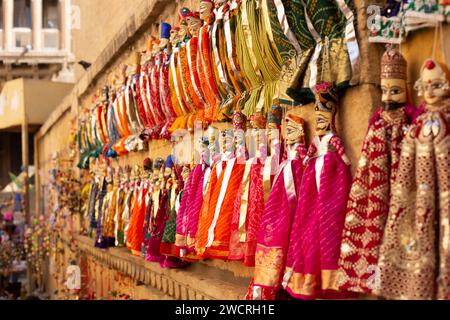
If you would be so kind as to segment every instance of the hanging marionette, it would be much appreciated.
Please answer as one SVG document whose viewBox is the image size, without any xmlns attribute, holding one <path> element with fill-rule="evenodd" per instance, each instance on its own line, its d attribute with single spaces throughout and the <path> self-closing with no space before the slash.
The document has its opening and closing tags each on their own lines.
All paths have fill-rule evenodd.
<svg viewBox="0 0 450 320">
<path fill-rule="evenodd" d="M 396 180 L 392 187 L 392 197 L 383 240 L 379 252 L 378 271 L 379 279 L 375 293 L 389 299 L 448 299 L 450 285 L 450 262 L 448 245 L 450 237 L 449 216 L 449 197 L 450 129 L 449 125 L 450 115 L 450 73 L 447 67 L 433 59 L 427 59 L 422 66 L 420 78 L 416 83 L 415 88 L 423 99 L 424 113 L 419 116 L 406 134 L 401 148 L 400 161 Z"/>
<path fill-rule="evenodd" d="M 174 122 L 177 116 L 172 104 L 169 81 L 169 69 L 171 52 L 170 51 L 171 25 L 167 23 L 162 23 L 161 27 L 160 50 L 157 56 L 157 62 L 159 65 L 159 80 L 160 100 L 161 110 L 165 117 L 165 121 L 161 130 L 160 137 L 164 139 L 170 139 L 170 129 Z"/>
<path fill-rule="evenodd" d="M 150 238 L 150 232 L 149 228 L 150 220 L 152 209 L 152 197 L 154 189 L 153 176 L 153 161 L 149 158 L 145 158 L 143 164 L 143 168 L 145 172 L 145 182 L 148 187 L 148 191 L 145 197 L 145 215 L 143 223 L 142 231 L 141 250 L 141 255 L 145 260 L 148 242 Z"/>
<path fill-rule="evenodd" d="M 383 235 L 391 197 L 391 187 L 395 180 L 398 168 L 402 141 L 407 129 L 416 117 L 417 109 L 407 104 L 407 63 L 399 51 L 393 48 L 388 48 L 381 59 L 381 79 L 382 101 L 383 107 L 378 110 L 370 121 L 369 128 L 363 146 L 355 178 L 354 178 L 346 211 L 346 216 L 341 249 L 340 268 L 340 289 L 343 290 L 364 293 L 371 293 L 373 288 L 372 277 L 378 262 L 378 253 Z"/>
<path fill-rule="evenodd" d="M 183 38 L 184 28 L 183 30 L 178 26 L 171 28 L 170 40 L 172 47 L 172 52 L 170 57 L 169 68 L 169 84 L 172 104 L 177 117 L 170 129 L 170 133 L 174 132 L 178 129 L 183 129 L 187 128 L 187 122 L 188 114 L 189 110 L 186 104 L 184 96 L 184 91 L 182 91 L 180 74 L 179 70 L 179 56 L 180 48 Z M 180 26 L 182 21 L 180 16 Z"/>
<path fill-rule="evenodd" d="M 140 113 L 144 123 L 144 129 L 141 133 L 140 139 L 146 141 L 150 139 L 154 139 L 158 138 L 157 135 L 153 135 L 153 131 L 156 125 L 155 117 L 151 108 L 151 104 L 149 92 L 151 83 L 150 82 L 150 72 L 153 61 L 153 58 L 151 53 L 153 45 L 155 39 L 153 36 L 149 36 L 146 41 L 146 47 L 145 51 L 141 52 L 140 73 L 139 78 L 137 84 L 137 91 L 139 91 L 139 98 L 138 105 L 140 109 Z"/>
<path fill-rule="evenodd" d="M 204 93 L 201 86 L 197 64 L 199 51 L 198 52 L 199 35 L 199 31 L 203 24 L 203 21 L 200 16 L 200 12 L 189 12 L 186 16 L 186 20 L 188 27 L 189 33 L 191 37 L 186 45 L 188 57 L 189 74 L 190 84 L 190 89 L 191 95 L 196 106 L 196 117 L 199 121 L 204 119 L 204 110 L 206 102 Z"/>
<path fill-rule="evenodd" d="M 136 196 L 134 202 L 133 211 L 132 209 L 127 235 L 127 247 L 131 250 L 134 255 L 139 256 L 141 255 L 143 236 L 142 230 L 146 213 L 146 201 L 145 201 L 147 194 L 149 191 L 149 184 L 147 178 L 147 171 L 140 168 L 140 166 L 136 166 L 137 183 L 136 186 Z"/>
<path fill-rule="evenodd" d="M 304 168 L 303 162 L 306 155 L 304 120 L 296 115 L 290 114 L 285 117 L 286 127 L 286 146 L 287 158 L 280 166 L 274 179 L 272 189 L 260 220 L 257 236 L 254 277 L 248 291 L 246 299 L 255 300 L 272 300 L 276 298 L 281 289 L 282 276 L 286 263 L 293 216 L 297 205 Z"/>
<path fill-rule="evenodd" d="M 102 94 L 104 103 L 106 110 L 106 125 L 108 136 L 108 141 L 107 150 L 104 156 L 111 158 L 115 158 L 118 156 L 116 151 L 111 148 L 120 138 L 119 132 L 117 128 L 117 124 L 114 113 L 114 109 L 111 97 L 112 93 L 109 86 L 104 86 L 102 90 Z"/>
<path fill-rule="evenodd" d="M 206 104 L 205 109 L 205 117 L 208 122 L 212 122 L 215 118 L 217 111 L 217 107 L 221 101 L 221 97 L 214 79 L 214 72 L 212 62 L 212 57 L 210 45 L 211 43 L 211 30 L 215 19 L 213 11 L 214 7 L 214 3 L 213 0 L 200 0 L 200 9 L 199 11 L 200 19 L 204 22 L 199 31 L 198 42 L 197 69 L 200 81 L 200 86 L 204 95 L 204 99 Z"/>
<path fill-rule="evenodd" d="M 183 258 L 194 251 L 195 237 L 196 236 L 200 210 L 202 205 L 206 188 L 211 171 L 208 145 L 209 147 L 209 141 L 208 137 L 202 137 L 200 141 L 202 149 L 200 163 L 194 167 L 184 184 L 184 189 L 180 204 L 176 222 L 176 237 L 175 244 L 177 248 L 177 255 Z"/>
<path fill-rule="evenodd" d="M 146 250 L 146 260 L 152 262 L 161 262 L 163 258 L 160 252 L 160 247 L 165 225 L 166 212 L 167 208 L 167 200 L 168 194 L 165 188 L 164 171 L 164 160 L 158 157 L 153 164 L 153 189 L 151 197 L 151 204 L 152 204 L 149 222 L 149 238 Z"/>
<path fill-rule="evenodd" d="M 126 115 L 131 135 L 124 142 L 125 149 L 129 152 L 136 151 L 142 151 L 144 148 L 143 142 L 138 138 L 144 128 L 142 119 L 139 113 L 138 102 L 138 95 L 139 93 L 136 89 L 136 84 L 138 80 L 140 72 L 140 52 L 133 52 L 131 59 L 131 63 L 127 66 L 126 75 L 126 81 L 123 87 L 124 102 L 126 109 Z"/>
<path fill-rule="evenodd" d="M 172 163 L 173 168 L 170 169 L 170 177 L 166 185 L 168 191 L 166 216 L 164 220 L 164 229 L 160 249 L 160 251 L 164 258 L 161 263 L 161 268 L 177 268 L 186 266 L 186 263 L 178 259 L 177 249 L 175 245 L 176 237 L 177 221 L 177 217 L 180 207 L 180 202 L 184 194 L 184 187 L 190 174 L 190 165 L 178 165 Z M 169 156 L 168 161 L 173 161 L 172 156 Z"/>
<path fill-rule="evenodd" d="M 134 168 L 126 167 L 127 174 L 129 178 L 128 193 L 126 200 L 125 208 L 122 214 L 122 218 L 123 228 L 122 230 L 123 234 L 123 243 L 128 249 L 130 244 L 128 240 L 128 233 L 130 225 L 130 221 L 133 213 L 135 209 L 136 201 L 138 197 L 141 190 L 140 185 L 140 178 L 139 180 L 140 173 L 140 169 L 137 164 Z"/>
<path fill-rule="evenodd" d="M 111 203 L 113 199 L 113 185 L 114 169 L 108 166 L 105 173 L 104 180 L 104 184 L 106 184 L 106 188 L 102 191 L 100 195 L 99 204 L 97 224 L 97 230 L 95 246 L 103 249 L 108 247 L 108 241 L 106 235 L 104 232 L 105 227 L 107 227 L 106 221 L 109 214 Z"/>
<path fill-rule="evenodd" d="M 262 133 L 266 127 L 266 119 L 260 114 L 255 114 L 250 119 L 252 138 L 255 142 L 255 156 L 247 160 L 245 164 L 245 169 L 241 186 L 238 192 L 234 205 L 234 209 L 231 230 L 230 253 L 229 260 L 244 260 L 244 265 L 249 266 L 254 266 L 254 257 L 256 246 L 256 233 L 259 226 L 260 217 L 263 212 L 265 203 L 264 191 L 266 186 L 266 191 L 270 193 L 270 172 L 264 176 L 264 167 L 267 156 L 267 147 L 266 136 Z"/>
<path fill-rule="evenodd" d="M 131 197 L 130 176 L 129 166 L 125 166 L 124 168 L 120 167 L 121 173 L 121 183 L 119 188 L 119 192 L 120 196 L 118 202 L 116 219 L 115 236 L 115 245 L 118 247 L 123 247 L 125 244 L 124 237 L 124 233 L 125 223 L 124 219 L 130 198 Z"/>
<path fill-rule="evenodd" d="M 189 65 L 189 57 L 187 49 L 187 46 L 192 36 L 189 31 L 189 26 L 187 20 L 188 16 L 196 15 L 198 14 L 193 13 L 187 8 L 183 7 L 179 12 L 179 17 L 180 21 L 179 26 L 179 36 L 181 40 L 178 47 L 177 76 L 177 82 L 179 86 L 179 90 L 184 101 L 184 106 L 187 113 L 186 120 L 186 129 L 193 130 L 194 121 L 196 108 L 200 108 L 200 101 L 194 91 L 191 83 Z"/>
<path fill-rule="evenodd" d="M 126 80 L 126 75 L 127 65 L 121 65 L 118 71 L 115 75 L 114 83 L 115 93 L 115 99 L 113 105 L 115 118 L 117 125 L 118 130 L 121 136 L 121 138 L 113 145 L 112 149 L 117 152 L 118 155 L 124 155 L 128 153 L 128 151 L 125 146 L 125 143 L 128 139 L 132 133 L 131 129 L 131 124 L 128 119 L 127 114 L 127 106 L 125 102 L 125 95 L 124 84 Z"/>
<path fill-rule="evenodd" d="M 292 297 L 302 299 L 329 298 L 335 297 L 337 292 L 336 276 L 338 272 L 338 264 L 340 252 L 341 239 L 345 216 L 345 211 L 351 184 L 350 164 L 341 139 L 337 136 L 334 123 L 338 104 L 338 96 L 332 83 L 324 83 L 315 87 L 316 97 L 315 113 L 316 117 L 316 134 L 308 151 L 305 161 L 306 168 L 302 180 L 299 200 L 293 221 L 287 258 L 286 270 L 283 279 L 283 285 Z"/>
</svg>

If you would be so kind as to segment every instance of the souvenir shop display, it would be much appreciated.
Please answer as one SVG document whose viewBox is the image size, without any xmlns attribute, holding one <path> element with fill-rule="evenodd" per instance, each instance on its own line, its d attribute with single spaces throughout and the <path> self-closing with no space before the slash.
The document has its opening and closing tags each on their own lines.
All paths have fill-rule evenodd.
<svg viewBox="0 0 450 320">
<path fill-rule="evenodd" d="M 165 269 L 190 268 L 196 263 L 209 260 L 227 261 L 253 273 L 244 300 L 298 299 L 302 300 L 351 298 L 365 296 L 392 299 L 447 299 L 450 293 L 449 218 L 449 148 L 450 74 L 446 65 L 434 59 L 426 59 L 414 88 L 423 101 L 419 107 L 411 106 L 407 75 L 412 73 L 399 45 L 407 40 L 408 33 L 448 21 L 450 16 L 449 1 L 388 1 L 368 31 L 369 42 L 389 43 L 381 59 L 379 108 L 374 112 L 368 104 L 366 113 L 372 115 L 364 135 L 348 141 L 347 121 L 338 121 L 353 111 L 344 108 L 358 99 L 345 99 L 346 90 L 359 84 L 363 78 L 361 53 L 356 32 L 357 12 L 354 0 L 198 0 L 195 8 L 178 6 L 171 24 L 160 20 L 156 36 L 146 36 L 144 51 L 132 50 L 127 63 L 118 64 L 108 77 L 107 83 L 99 83 L 93 97 L 79 109 L 76 134 L 71 145 L 79 154 L 57 155 L 51 166 L 46 210 L 51 213 L 53 254 L 62 248 L 62 230 L 75 231 L 91 239 L 94 252 L 120 252 Z M 118 284 L 97 293 L 95 279 L 99 266 L 84 256 L 82 274 L 92 280 L 77 295 L 86 298 L 131 299 L 132 280 L 118 273 L 108 276 Z M 41 266 L 36 262 L 49 255 L 49 238 L 43 221 L 36 221 L 32 231 L 27 232 L 27 254 L 40 282 Z M 54 255 L 59 276 L 67 261 Z M 74 227 L 74 213 L 81 218 L 78 229 Z M 353 141 L 363 143 L 355 149 Z"/>
</svg>

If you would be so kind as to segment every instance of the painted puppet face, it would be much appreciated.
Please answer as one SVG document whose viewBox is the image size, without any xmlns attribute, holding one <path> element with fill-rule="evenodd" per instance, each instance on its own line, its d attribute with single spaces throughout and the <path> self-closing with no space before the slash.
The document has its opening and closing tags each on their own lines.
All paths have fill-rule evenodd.
<svg viewBox="0 0 450 320">
<path fill-rule="evenodd" d="M 234 151 L 235 144 L 233 132 L 230 130 L 223 130 L 221 134 L 221 141 L 222 149 L 224 153 L 228 151 Z"/>
<path fill-rule="evenodd" d="M 418 82 L 418 86 L 419 92 L 424 97 L 425 103 L 429 106 L 435 107 L 440 105 L 444 100 L 450 96 L 450 89 L 449 82 L 446 76 L 446 74 L 438 64 L 430 60 L 427 65 L 423 68 L 421 78 Z"/>
<path fill-rule="evenodd" d="M 164 176 L 167 177 L 171 176 L 172 172 L 173 174 L 173 169 L 170 167 L 166 167 L 164 170 Z"/>
<path fill-rule="evenodd" d="M 304 139 L 305 133 L 303 124 L 292 120 L 293 119 L 287 118 L 286 119 L 286 131 L 287 139 L 286 144 L 291 145 L 302 142 Z"/>
<path fill-rule="evenodd" d="M 159 48 L 162 49 L 167 48 L 168 44 L 169 44 L 170 40 L 165 38 L 161 38 L 160 41 L 160 43 Z"/>
<path fill-rule="evenodd" d="M 245 145 L 245 132 L 242 130 L 236 130 L 234 133 L 235 148 L 239 148 L 241 146 Z"/>
<path fill-rule="evenodd" d="M 316 110 L 315 112 L 316 118 L 316 134 L 319 136 L 323 136 L 330 132 L 332 129 L 332 124 L 333 114 L 330 112 L 325 112 L 320 110 Z"/>
<path fill-rule="evenodd" d="M 188 35 L 188 31 L 189 31 L 187 22 L 184 20 L 180 23 L 180 27 L 179 34 L 181 40 L 182 38 L 182 40 Z"/>
<path fill-rule="evenodd" d="M 188 17 L 186 20 L 188 25 L 189 33 L 194 36 L 195 35 L 197 35 L 203 23 L 201 19 L 194 17 Z"/>
<path fill-rule="evenodd" d="M 155 43 L 153 46 L 152 53 L 153 56 L 156 56 L 160 50 L 160 48 L 159 43 Z"/>
<path fill-rule="evenodd" d="M 401 79 L 382 79 L 381 82 L 382 97 L 382 101 L 385 110 L 394 110 L 399 108 L 403 106 L 407 102 L 407 98 L 406 81 Z"/>
<path fill-rule="evenodd" d="M 212 127 L 211 126 L 208 130 L 208 139 L 209 143 L 208 148 L 210 150 L 211 154 L 215 153 L 217 151 L 216 148 L 217 145 L 216 144 L 217 140 L 216 135 L 217 130 Z"/>
<path fill-rule="evenodd" d="M 190 173 L 190 168 L 188 166 L 184 166 L 182 170 L 181 176 L 182 176 L 183 181 L 185 181 L 186 182 L 189 177 Z"/>
<path fill-rule="evenodd" d="M 333 130 L 333 123 L 334 117 L 336 110 L 336 105 L 335 101 L 330 98 L 329 97 L 328 93 L 321 93 L 317 96 L 316 101 L 315 113 L 316 119 L 316 135 L 323 136 Z"/>
<path fill-rule="evenodd" d="M 208 1 L 200 1 L 200 6 L 199 10 L 200 14 L 200 19 L 205 20 L 207 20 L 211 15 L 213 8 L 213 3 Z"/>
</svg>

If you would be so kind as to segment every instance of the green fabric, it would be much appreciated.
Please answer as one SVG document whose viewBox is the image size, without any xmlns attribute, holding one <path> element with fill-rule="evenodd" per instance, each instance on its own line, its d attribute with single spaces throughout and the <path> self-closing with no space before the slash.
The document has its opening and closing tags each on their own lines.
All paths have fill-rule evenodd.
<svg viewBox="0 0 450 320">
<path fill-rule="evenodd" d="M 173 208 L 170 208 L 170 211 L 169 216 L 166 222 L 162 240 L 163 243 L 175 243 L 176 233 L 176 223 L 177 213 L 174 206 Z M 170 202 L 171 197 L 173 192 L 176 192 L 172 190 L 171 189 L 168 193 L 168 201 Z M 182 194 L 181 192 L 180 199 L 181 201 Z"/>
<path fill-rule="evenodd" d="M 304 104 L 307 104 L 314 101 L 314 95 L 310 89 L 305 83 L 307 83 L 305 78 L 309 67 L 310 60 L 313 54 L 316 43 L 308 28 L 306 20 L 304 7 L 301 0 L 282 0 L 283 6 L 284 4 L 287 19 L 290 27 L 297 39 L 302 50 L 302 57 L 298 59 L 301 62 L 297 66 L 297 71 L 288 88 L 287 93 L 291 98 Z"/>
<path fill-rule="evenodd" d="M 347 87 L 352 74 L 351 71 L 351 65 L 345 40 L 346 18 L 339 8 L 338 4 L 333 0 L 306 0 L 307 12 L 315 29 L 324 41 L 327 36 L 329 40 L 329 48 L 323 47 L 317 63 L 318 71 L 317 84 L 326 81 L 330 81 L 334 82 L 337 88 L 343 89 Z"/>
</svg>

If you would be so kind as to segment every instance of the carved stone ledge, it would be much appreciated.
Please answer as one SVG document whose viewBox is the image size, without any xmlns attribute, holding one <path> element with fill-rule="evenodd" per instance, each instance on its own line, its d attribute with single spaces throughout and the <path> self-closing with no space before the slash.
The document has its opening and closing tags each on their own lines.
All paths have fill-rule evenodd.
<svg viewBox="0 0 450 320">
<path fill-rule="evenodd" d="M 180 300 L 212 300 L 216 299 L 225 300 L 241 300 L 245 294 L 247 286 L 249 282 L 249 278 L 235 278 L 230 281 L 224 281 L 223 271 L 209 263 L 194 264 L 184 269 L 162 269 L 158 263 L 147 262 L 141 257 L 134 256 L 124 248 L 110 248 L 106 250 L 95 248 L 92 239 L 77 235 L 76 240 L 80 250 L 110 268 L 129 276 L 136 282 L 140 282 L 159 291 L 160 293 L 172 298 Z M 232 274 L 235 273 L 228 270 L 233 278 Z M 221 277 L 215 275 L 222 275 Z"/>
</svg>

